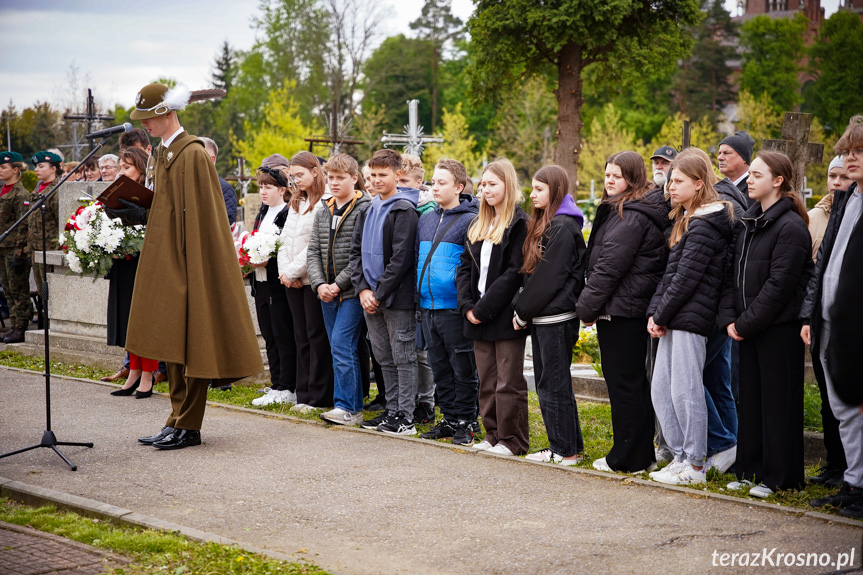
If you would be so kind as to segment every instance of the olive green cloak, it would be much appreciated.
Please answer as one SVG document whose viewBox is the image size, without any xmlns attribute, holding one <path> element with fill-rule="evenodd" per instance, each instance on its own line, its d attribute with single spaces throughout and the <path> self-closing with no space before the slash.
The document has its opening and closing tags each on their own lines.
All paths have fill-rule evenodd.
<svg viewBox="0 0 863 575">
<path fill-rule="evenodd" d="M 126 350 L 142 357 L 185 365 L 185 376 L 195 378 L 233 380 L 256 374 L 264 370 L 229 226 L 222 193 L 215 168 L 201 141 L 183 131 L 166 150 L 160 145 L 154 152 L 154 197 L 150 210 L 135 282 L 126 341 Z"/>
</svg>

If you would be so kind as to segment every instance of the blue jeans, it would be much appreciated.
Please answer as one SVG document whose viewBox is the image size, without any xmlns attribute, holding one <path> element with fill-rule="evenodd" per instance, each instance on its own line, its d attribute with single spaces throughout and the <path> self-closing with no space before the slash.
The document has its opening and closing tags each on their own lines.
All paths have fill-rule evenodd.
<svg viewBox="0 0 863 575">
<path fill-rule="evenodd" d="M 703 372 L 703 380 L 707 410 L 707 457 L 737 445 L 738 416 L 731 385 L 732 368 L 731 353 L 733 340 L 720 328 L 713 332 L 707 339 L 705 366 Z"/>
<path fill-rule="evenodd" d="M 334 406 L 354 414 L 362 412 L 363 406 L 363 395 L 359 359 L 356 352 L 363 319 L 363 310 L 357 297 L 340 301 L 321 302 L 324 321 L 332 353 L 334 373 Z"/>
<path fill-rule="evenodd" d="M 575 318 L 564 322 L 552 324 L 531 324 L 530 331 L 533 354 L 536 390 L 552 453 L 568 458 L 584 451 L 583 440 L 573 388 L 570 368 L 572 360 L 572 349 L 578 337 L 579 320 Z"/>
<path fill-rule="evenodd" d="M 464 336 L 464 319 L 457 309 L 442 309 L 436 310 L 422 309 L 422 319 L 421 324 L 427 346 L 428 360 L 432 370 L 440 408 L 444 417 L 451 421 L 463 420 L 476 421 L 477 400 L 479 388 L 473 346 L 473 341 Z"/>
</svg>

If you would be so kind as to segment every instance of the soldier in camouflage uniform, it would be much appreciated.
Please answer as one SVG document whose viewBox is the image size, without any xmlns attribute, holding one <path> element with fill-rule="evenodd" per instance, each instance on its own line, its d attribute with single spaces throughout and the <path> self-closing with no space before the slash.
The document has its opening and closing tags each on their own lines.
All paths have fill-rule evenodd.
<svg viewBox="0 0 863 575">
<path fill-rule="evenodd" d="M 35 171 L 40 180 L 31 200 L 35 203 L 43 192 L 47 193 L 62 176 L 62 159 L 52 152 L 42 151 L 33 155 L 31 159 L 35 167 Z M 36 261 L 41 261 L 41 255 L 37 259 L 36 254 L 42 251 L 42 215 L 38 210 L 30 216 L 28 224 L 28 241 L 31 253 L 34 258 L 33 264 L 37 293 L 42 294 L 42 282 L 45 273 L 53 272 L 52 266 L 46 267 Z M 46 209 L 45 216 L 45 232 L 46 247 L 48 251 L 60 251 L 59 218 L 59 194 L 55 193 L 44 205 Z"/>
<path fill-rule="evenodd" d="M 10 309 L 10 328 L 0 335 L 7 344 L 22 341 L 32 315 L 32 307 L 29 299 L 30 283 L 29 285 L 30 259 L 27 237 L 28 227 L 26 221 L 15 229 L 0 245 L 0 277 Z M 0 193 L 0 233 L 4 232 L 28 210 L 31 194 L 25 189 L 20 180 L 27 167 L 19 153 L 4 151 L 0 153 L 0 178 L 4 184 Z"/>
</svg>

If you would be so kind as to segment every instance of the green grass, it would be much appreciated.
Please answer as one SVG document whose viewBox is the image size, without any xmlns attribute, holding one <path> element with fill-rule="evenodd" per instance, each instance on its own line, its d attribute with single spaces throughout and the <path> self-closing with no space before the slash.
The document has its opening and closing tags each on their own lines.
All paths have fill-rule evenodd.
<svg viewBox="0 0 863 575">
<path fill-rule="evenodd" d="M 804 429 L 810 431 L 823 432 L 823 427 L 821 415 L 821 398 L 817 383 L 807 381 L 804 385 Z"/>
<path fill-rule="evenodd" d="M 577 466 L 592 469 L 592 461 L 606 455 L 613 445 L 613 436 L 610 405 L 580 401 L 578 407 L 585 447 L 585 461 Z M 290 405 L 277 404 L 261 407 L 251 406 L 251 400 L 259 396 L 260 384 L 249 381 L 240 381 L 229 391 L 209 390 L 208 400 L 221 403 L 251 408 L 271 413 L 288 415 L 302 419 L 320 422 L 320 414 L 323 410 L 316 409 L 304 414 L 297 414 L 289 411 Z M 763 501 L 810 510 L 809 501 L 829 494 L 836 490 L 808 484 L 805 489 L 777 493 Z M 529 451 L 533 452 L 549 447 L 548 441 L 536 393 L 529 393 L 528 397 L 530 444 Z M 821 432 L 820 399 L 817 385 L 807 382 L 804 389 L 804 429 Z M 52 373 L 88 379 L 97 379 L 113 372 L 84 365 L 52 362 Z M 751 499 L 746 491 L 728 491 L 725 486 L 736 478 L 730 474 L 720 474 L 710 471 L 706 485 L 691 489 L 695 491 L 708 491 Z M 0 355 L 0 364 L 38 371 L 44 370 L 44 362 L 42 358 L 27 356 L 10 351 L 2 351 Z M 434 424 L 416 425 L 418 434 L 424 433 L 432 428 Z M 156 391 L 167 392 L 167 382 L 155 386 Z M 364 412 L 365 419 L 372 419 L 379 412 Z M 806 468 L 807 477 L 815 472 L 816 467 Z M 838 514 L 836 509 L 824 508 L 824 512 Z M 371 399 L 377 395 L 376 387 L 372 386 Z M 484 431 L 477 436 L 478 442 L 484 438 Z M 436 423 L 442 416 L 438 412 Z"/>
<path fill-rule="evenodd" d="M 322 575 L 327 573 L 315 565 L 303 562 L 285 562 L 254 554 L 232 546 L 194 542 L 176 533 L 169 533 L 126 526 L 119 526 L 103 520 L 83 517 L 74 513 L 59 511 L 50 506 L 34 508 L 0 497 L 0 520 L 10 523 L 34 528 L 124 556 L 131 559 L 131 563 L 110 572 L 116 575 L 139 575 L 161 572 L 173 575 L 212 574 L 255 575 Z"/>
</svg>

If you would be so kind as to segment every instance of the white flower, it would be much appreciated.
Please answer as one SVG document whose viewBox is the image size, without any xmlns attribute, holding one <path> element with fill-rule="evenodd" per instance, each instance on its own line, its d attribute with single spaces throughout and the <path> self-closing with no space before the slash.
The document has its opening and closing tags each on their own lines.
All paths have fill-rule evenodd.
<svg viewBox="0 0 863 575">
<path fill-rule="evenodd" d="M 66 257 L 69 269 L 76 273 L 82 273 L 83 271 L 80 260 L 74 252 L 70 250 L 66 255 Z"/>
<path fill-rule="evenodd" d="M 74 231 L 74 239 L 76 248 L 80 251 L 85 253 L 89 253 L 91 248 L 90 240 L 88 230 L 84 229 Z"/>
</svg>

